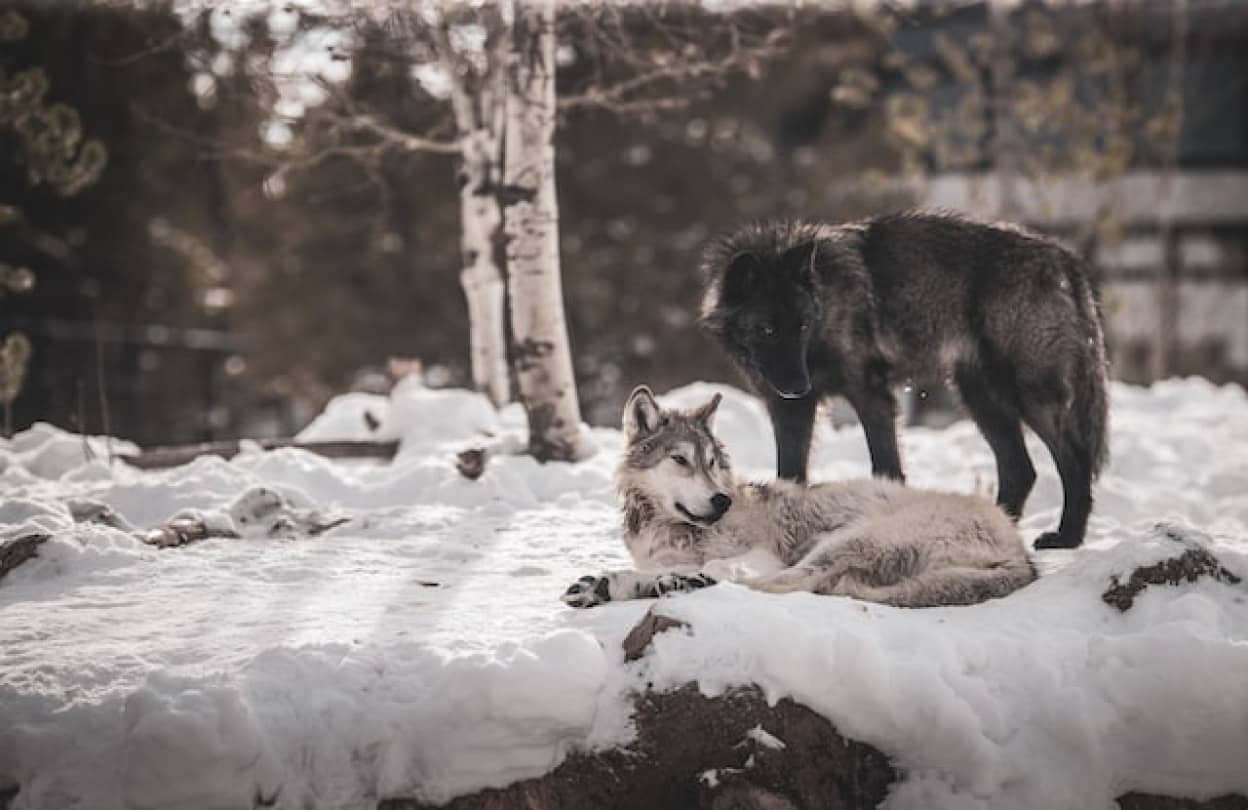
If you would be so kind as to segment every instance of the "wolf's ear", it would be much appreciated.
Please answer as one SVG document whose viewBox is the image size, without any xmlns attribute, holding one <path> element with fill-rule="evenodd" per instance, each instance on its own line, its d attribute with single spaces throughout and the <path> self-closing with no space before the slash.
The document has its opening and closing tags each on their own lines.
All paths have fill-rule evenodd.
<svg viewBox="0 0 1248 810">
<path fill-rule="evenodd" d="M 714 417 L 719 405 L 722 400 L 722 394 L 716 392 L 709 401 L 698 408 L 692 414 L 695 419 L 700 422 L 709 430 L 713 428 Z"/>
<path fill-rule="evenodd" d="M 729 262 L 725 270 L 722 283 L 722 296 L 726 303 L 737 303 L 749 300 L 752 296 L 753 289 L 763 271 L 762 263 L 756 255 L 746 252 L 735 255 Z"/>
<path fill-rule="evenodd" d="M 818 243 L 815 239 L 794 246 L 786 250 L 782 256 L 782 264 L 785 269 L 799 278 L 812 279 L 816 276 L 816 263 L 818 251 Z"/>
<path fill-rule="evenodd" d="M 623 416 L 622 425 L 626 437 L 630 442 L 637 438 L 648 434 L 657 429 L 662 419 L 662 411 L 651 390 L 646 385 L 639 385 L 634 389 L 625 405 Z"/>
</svg>

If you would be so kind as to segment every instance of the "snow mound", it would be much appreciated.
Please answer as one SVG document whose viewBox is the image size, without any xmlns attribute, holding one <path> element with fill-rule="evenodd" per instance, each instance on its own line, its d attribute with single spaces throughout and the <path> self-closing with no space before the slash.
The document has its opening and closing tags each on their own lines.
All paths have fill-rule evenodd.
<svg viewBox="0 0 1248 810">
<path fill-rule="evenodd" d="M 301 441 L 370 440 L 401 442 L 400 456 L 421 454 L 498 435 L 502 427 L 498 413 L 485 395 L 459 389 L 436 389 L 427 387 L 414 374 L 399 381 L 388 396 L 359 393 L 352 393 L 335 397 L 327 406 L 296 438 Z"/>
<path fill-rule="evenodd" d="M 0 474 L 9 473 L 10 469 L 24 471 L 39 478 L 56 479 L 96 458 L 108 458 L 110 454 L 122 454 L 138 452 L 137 446 L 130 442 L 98 436 L 85 437 L 62 430 L 46 423 L 39 422 L 9 439 L 0 438 Z"/>
<path fill-rule="evenodd" d="M 456 473 L 452 451 L 491 432 L 500 437 L 524 428 L 515 406 L 496 412 L 476 394 L 406 386 L 386 400 L 357 396 L 336 401 L 308 431 L 317 439 L 360 438 L 366 409 L 404 449 L 392 464 L 336 462 L 298 450 L 244 453 L 230 462 L 206 457 L 175 469 L 148 472 L 83 460 L 81 439 L 42 424 L 0 445 L 0 542 L 30 533 L 51 534 L 34 557 L 0 580 L 0 789 L 21 788 L 8 808 L 374 808 L 381 797 L 403 795 L 434 801 L 548 772 L 570 751 L 625 744 L 634 690 L 695 682 L 707 693 L 758 683 L 772 700 L 789 695 L 894 758 L 905 775 L 887 800 L 890 808 L 1102 808 L 1127 790 L 1197 797 L 1248 790 L 1248 587 L 1209 580 L 1145 588 L 1124 613 L 1100 598 L 1113 579 L 1183 551 L 1156 523 L 1170 520 L 1248 582 L 1248 398 L 1239 387 L 1176 379 L 1146 389 L 1114 385 L 1110 463 L 1096 489 L 1097 503 L 1085 548 L 1035 555 L 1044 577 L 1009 598 L 972 607 L 908 611 L 807 594 L 769 596 L 726 584 L 664 601 L 661 610 L 692 629 L 659 635 L 644 658 L 626 665 L 619 643 L 652 602 L 621 603 L 590 611 L 566 610 L 557 598 L 579 575 L 627 566 L 611 476 L 623 441 L 617 429 L 593 430 L 600 453 L 580 463 L 541 465 L 529 457 L 498 455 L 475 482 Z M 996 463 L 972 424 L 962 421 L 942 430 L 907 430 L 902 440 L 910 480 L 916 485 L 991 493 Z M 723 392 L 717 427 L 739 469 L 767 476 L 774 458 L 770 426 L 762 403 L 734 389 L 698 383 L 663 395 L 665 404 L 688 408 Z M 836 430 L 820 426 L 812 477 L 860 475 L 869 467 L 858 428 Z M 239 534 L 159 551 L 134 536 L 180 514 L 197 514 Z M 1021 525 L 1029 539 L 1057 523 L 1061 488 L 1047 453 L 1028 439 L 1040 478 Z M 272 521 L 318 521 L 317 514 L 351 520 L 325 532 L 293 531 L 273 540 Z M 107 508 L 115 525 L 89 522 Z"/>
<path fill-rule="evenodd" d="M 1071 808 L 1105 806 L 1128 789 L 1179 797 L 1248 793 L 1248 682 L 1238 676 L 1248 664 L 1248 600 L 1245 588 L 1212 581 L 1146 591 L 1132 610 L 1120 614 L 1100 599 L 1110 578 L 1183 551 L 1164 531 L 1154 531 L 1104 551 L 1096 551 L 1010 597 L 970 608 L 900 610 L 803 594 L 774 599 L 732 585 L 663 604 L 662 613 L 691 625 L 692 632 L 659 635 L 646 665 L 646 679 L 662 690 L 696 680 L 709 696 L 735 685 L 758 684 L 772 700 L 788 696 L 829 718 L 842 734 L 879 747 L 907 774 L 886 808 Z M 1190 532 L 1242 578 L 1248 574 L 1248 549 Z"/>
<path fill-rule="evenodd" d="M 376 439 L 377 428 L 390 412 L 390 399 L 386 396 L 368 393 L 353 392 L 334 397 L 326 406 L 323 412 L 313 419 L 295 438 L 301 442 L 334 441 L 364 441 Z"/>
</svg>

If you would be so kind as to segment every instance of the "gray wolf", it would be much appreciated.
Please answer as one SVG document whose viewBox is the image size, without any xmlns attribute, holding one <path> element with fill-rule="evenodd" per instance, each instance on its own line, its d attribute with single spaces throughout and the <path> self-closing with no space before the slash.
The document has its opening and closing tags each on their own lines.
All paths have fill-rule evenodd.
<svg viewBox="0 0 1248 810">
<path fill-rule="evenodd" d="M 720 395 L 693 411 L 663 410 L 646 386 L 634 390 L 626 406 L 623 424 L 627 445 L 617 475 L 625 528 L 625 541 L 638 569 L 583 576 L 561 598 L 573 607 L 588 607 L 614 600 L 656 597 L 732 580 L 761 591 L 777 593 L 800 591 L 847 596 L 903 607 L 970 604 L 1008 594 L 1034 580 L 1035 573 L 1013 521 L 999 507 L 980 497 L 915 489 L 887 479 L 867 479 L 806 485 L 788 481 L 742 484 L 735 481 L 727 453 L 711 430 Z"/>
<path fill-rule="evenodd" d="M 955 214 L 911 211 L 840 225 L 781 222 L 748 226 L 709 245 L 704 257 L 705 293 L 700 322 L 724 347 L 767 403 L 777 443 L 777 474 L 782 478 L 804 481 L 817 403 L 828 396 L 843 395 L 855 409 L 866 436 L 874 475 L 904 481 L 896 434 L 897 403 L 891 389 L 901 383 L 923 386 L 952 383 L 997 458 L 998 503 L 1017 520 L 1037 477 L 1023 439 L 1023 423 L 1040 437 L 1054 459 L 1063 485 L 1064 505 L 1058 529 L 1039 536 L 1035 548 L 1075 547 L 1082 543 L 1092 505 L 1091 485 L 1107 458 L 1107 374 L 1101 322 L 1085 262 L 1057 242 L 1012 225 L 978 223 Z"/>
</svg>

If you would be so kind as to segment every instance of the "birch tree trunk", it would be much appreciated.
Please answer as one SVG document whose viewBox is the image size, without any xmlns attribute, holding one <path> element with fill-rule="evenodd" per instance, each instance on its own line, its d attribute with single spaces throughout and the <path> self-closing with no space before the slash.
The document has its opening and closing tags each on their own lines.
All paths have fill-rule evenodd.
<svg viewBox="0 0 1248 810">
<path fill-rule="evenodd" d="M 467 301 L 470 330 L 471 367 L 474 387 L 486 393 L 497 407 L 511 401 L 510 381 L 506 353 L 505 307 L 506 291 L 503 275 L 495 259 L 495 247 L 502 231 L 502 213 L 495 194 L 501 174 L 501 134 L 482 126 L 462 134 L 462 164 L 458 179 L 461 217 L 461 249 L 464 267 L 459 278 Z"/>
<path fill-rule="evenodd" d="M 539 460 L 577 460 L 591 452 L 581 433 L 581 420 L 562 297 L 553 135 L 556 121 L 555 66 L 555 0 L 513 0 L 512 46 L 507 65 L 506 130 L 504 208 L 514 367 L 530 427 L 529 452 Z"/>
<path fill-rule="evenodd" d="M 454 43 L 445 22 L 435 28 L 434 44 L 450 85 L 450 98 L 460 149 L 457 181 L 460 199 L 462 269 L 460 279 L 467 303 L 469 317 L 471 370 L 475 389 L 485 392 L 497 407 L 511 401 L 511 387 L 507 360 L 505 279 L 495 252 L 502 239 L 502 214 L 497 193 L 502 177 L 505 84 L 504 63 L 508 51 L 507 30 L 500 15 L 488 21 L 495 32 L 487 46 L 483 67 L 470 68 L 471 63 Z"/>
</svg>

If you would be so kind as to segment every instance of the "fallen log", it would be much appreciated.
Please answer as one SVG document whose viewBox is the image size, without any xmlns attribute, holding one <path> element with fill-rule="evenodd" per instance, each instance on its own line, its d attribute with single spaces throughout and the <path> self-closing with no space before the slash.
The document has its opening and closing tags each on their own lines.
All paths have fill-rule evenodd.
<svg viewBox="0 0 1248 810">
<path fill-rule="evenodd" d="M 132 466 L 142 469 L 158 469 L 179 466 L 190 462 L 201 455 L 214 455 L 228 460 L 239 454 L 244 443 L 257 445 L 264 450 L 291 448 L 298 449 L 335 459 L 375 459 L 388 461 L 393 459 L 398 449 L 398 441 L 335 441 L 301 442 L 291 439 L 264 439 L 260 440 L 230 440 L 190 445 L 179 445 L 156 447 L 144 450 L 137 454 L 121 454 L 116 457 Z"/>
<path fill-rule="evenodd" d="M 165 524 L 153 529 L 137 534 L 138 539 L 145 544 L 160 548 L 168 548 L 179 547 L 211 538 L 225 538 L 236 539 L 240 536 L 232 530 L 212 526 L 201 517 L 181 517 L 172 519 Z"/>
</svg>

